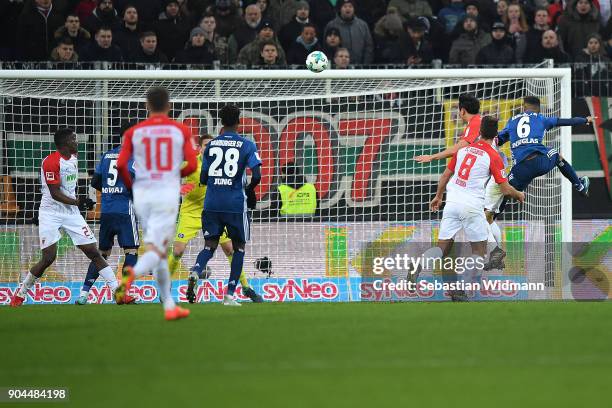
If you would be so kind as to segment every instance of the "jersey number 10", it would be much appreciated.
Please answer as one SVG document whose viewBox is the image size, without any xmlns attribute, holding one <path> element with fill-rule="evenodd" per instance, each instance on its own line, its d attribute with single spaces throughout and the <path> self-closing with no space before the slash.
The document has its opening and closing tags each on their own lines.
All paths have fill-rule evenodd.
<svg viewBox="0 0 612 408">
<path fill-rule="evenodd" d="M 146 163 L 146 170 L 168 171 L 172 169 L 172 139 L 169 137 L 159 137 L 154 140 L 154 147 L 150 137 L 146 137 L 141 140 L 145 147 Z M 155 169 L 152 168 L 152 154 L 153 156 L 152 148 L 155 148 Z M 162 162 L 162 153 L 165 153 L 165 160 Z M 165 149 L 162 148 L 165 144 Z"/>
</svg>

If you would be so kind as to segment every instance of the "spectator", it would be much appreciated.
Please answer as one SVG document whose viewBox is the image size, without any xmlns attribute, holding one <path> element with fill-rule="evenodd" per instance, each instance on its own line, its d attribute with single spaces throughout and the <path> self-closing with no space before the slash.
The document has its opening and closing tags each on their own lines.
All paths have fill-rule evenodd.
<svg viewBox="0 0 612 408">
<path fill-rule="evenodd" d="M 17 59 L 17 37 L 19 17 L 23 10 L 24 6 L 23 1 L 0 0 L 0 61 L 12 61 Z"/>
<path fill-rule="evenodd" d="M 182 17 L 179 12 L 179 4 L 177 0 L 166 0 L 165 5 L 165 10 L 160 14 L 158 22 L 155 29 L 159 43 L 160 51 L 170 60 L 174 59 L 175 53 L 179 50 L 183 48 L 189 37 L 190 29 L 189 22 Z"/>
<path fill-rule="evenodd" d="M 465 6 L 462 0 L 451 0 L 451 2 L 448 6 L 441 9 L 438 15 L 440 21 L 444 27 L 447 34 L 451 34 L 457 25 L 457 24 L 465 15 Z"/>
<path fill-rule="evenodd" d="M 481 30 L 488 32 L 490 31 L 491 25 L 490 18 L 484 15 L 481 15 L 480 10 L 480 5 L 478 0 L 468 0 L 465 4 L 465 13 L 474 17 L 479 21 L 480 26 Z"/>
<path fill-rule="evenodd" d="M 354 0 L 342 0 L 337 4 L 340 4 L 340 11 L 338 15 L 335 19 L 328 23 L 326 30 L 332 27 L 337 28 L 340 32 L 344 47 L 348 49 L 353 63 L 362 64 L 371 64 L 373 61 L 373 53 L 374 49 L 373 42 L 370 31 L 367 24 L 362 20 L 355 16 Z"/>
<path fill-rule="evenodd" d="M 498 0 L 496 7 L 496 16 L 495 20 L 502 21 L 507 12 L 508 6 L 508 1 L 506 0 Z"/>
<path fill-rule="evenodd" d="M 476 57 L 481 48 L 487 45 L 491 42 L 491 37 L 483 31 L 479 30 L 477 20 L 471 16 L 466 16 L 462 24 L 464 32 L 452 43 L 449 56 L 449 63 L 453 64 L 470 65 L 475 63 Z"/>
<path fill-rule="evenodd" d="M 333 59 L 333 64 L 335 69 L 345 69 L 349 68 L 351 61 L 350 52 L 347 48 L 341 47 L 337 49 Z"/>
<path fill-rule="evenodd" d="M 481 65 L 506 65 L 513 64 L 515 61 L 514 49 L 509 45 L 504 23 L 500 22 L 495 22 L 492 27 L 491 36 L 491 43 L 480 50 L 476 57 L 476 64 Z"/>
<path fill-rule="evenodd" d="M 565 0 L 549 0 L 552 2 L 548 7 L 549 20 L 548 23 L 551 29 L 555 30 L 563 13 Z"/>
<path fill-rule="evenodd" d="M 83 51 L 82 60 L 87 61 L 114 62 L 119 62 L 123 60 L 123 57 L 120 48 L 112 43 L 112 30 L 108 27 L 103 26 L 99 28 L 94 37 L 94 41 Z"/>
<path fill-rule="evenodd" d="M 274 17 L 278 17 L 278 13 L 275 13 L 274 5 L 270 5 L 270 0 L 257 0 L 255 4 L 259 9 L 260 11 L 261 18 L 271 22 L 275 30 L 279 30 L 280 28 Z M 246 14 L 246 7 L 245 12 Z"/>
<path fill-rule="evenodd" d="M 572 57 L 576 57 L 581 54 L 583 48 L 591 34 L 599 32 L 600 28 L 599 17 L 599 11 L 593 5 L 592 0 L 573 0 L 568 6 L 565 12 L 559 22 L 558 29 L 558 33 L 563 43 L 564 50 L 569 53 Z"/>
<path fill-rule="evenodd" d="M 332 59 L 335 54 L 337 49 L 342 46 L 342 40 L 341 42 L 340 32 L 337 28 L 331 27 L 326 32 L 325 37 L 325 41 L 322 48 L 327 57 Z"/>
<path fill-rule="evenodd" d="M 426 1 L 422 0 L 390 0 L 388 7 L 393 7 L 397 9 L 400 15 L 401 15 L 406 19 L 413 17 L 425 16 L 430 17 L 432 16 L 432 11 L 430 5 Z"/>
<path fill-rule="evenodd" d="M 54 33 L 59 27 L 63 25 L 63 17 L 56 11 L 52 8 L 52 0 L 34 0 L 29 8 L 25 8 L 18 21 L 17 34 L 18 53 L 20 53 L 23 60 L 30 61 L 44 61 L 48 60 L 52 47 Z"/>
<path fill-rule="evenodd" d="M 564 52 L 560 49 L 557 34 L 552 30 L 548 30 L 543 33 L 542 38 L 542 53 L 536 57 L 534 62 L 541 62 L 548 59 L 552 59 L 556 64 L 570 63 L 570 59 L 569 55 Z"/>
<path fill-rule="evenodd" d="M 133 62 L 153 64 L 164 63 L 168 63 L 168 59 L 164 53 L 159 50 L 156 32 L 147 31 L 140 34 L 140 49 L 135 54 L 129 55 L 124 55 L 124 59 L 129 62 Z"/>
<path fill-rule="evenodd" d="M 270 40 L 266 40 L 260 44 L 260 59 L 257 65 L 267 68 L 273 68 L 278 67 L 281 63 L 279 56 L 277 45 L 274 41 Z"/>
<path fill-rule="evenodd" d="M 253 41 L 257 35 L 258 29 L 262 21 L 262 16 L 260 8 L 257 5 L 253 4 L 246 7 L 245 12 L 244 19 L 239 26 L 229 38 L 228 46 L 229 45 L 230 60 L 235 60 L 239 51 L 247 44 Z"/>
<path fill-rule="evenodd" d="M 302 217 L 307 216 L 315 216 L 317 207 L 317 191 L 315 185 L 307 181 L 300 168 L 294 162 L 290 162 L 281 168 L 282 181 L 278 187 L 279 197 L 279 216 L 298 216 Z"/>
<path fill-rule="evenodd" d="M 213 14 L 209 14 L 204 16 L 200 23 L 199 27 L 203 29 L 205 40 L 205 46 L 212 48 L 217 60 L 222 64 L 230 64 L 229 55 L 228 39 L 219 35 L 216 31 L 216 20 Z"/>
<path fill-rule="evenodd" d="M 65 37 L 59 40 L 58 44 L 52 51 L 50 56 L 52 61 L 56 62 L 69 63 L 78 62 L 78 55 L 75 50 L 74 44 L 71 38 Z"/>
<path fill-rule="evenodd" d="M 66 18 L 64 26 L 57 29 L 54 34 L 55 40 L 60 40 L 65 37 L 70 38 L 74 49 L 77 50 L 81 50 L 85 48 L 91 39 L 91 34 L 86 30 L 80 26 L 80 18 L 75 14 L 69 14 Z"/>
<path fill-rule="evenodd" d="M 519 4 L 510 4 L 507 9 L 506 14 L 503 16 L 502 20 L 506 27 L 511 43 L 513 49 L 514 49 L 517 60 L 522 61 L 524 55 L 526 50 L 526 34 L 529 29 L 524 11 Z"/>
<path fill-rule="evenodd" d="M 400 52 L 400 40 L 404 31 L 402 19 L 394 7 L 389 7 L 386 14 L 375 24 L 374 31 L 374 37 L 376 46 L 375 51 L 375 56 L 374 60 L 378 63 L 404 63 L 405 61 Z"/>
<path fill-rule="evenodd" d="M 336 4 L 339 2 L 336 0 L 309 0 L 310 10 L 310 18 L 317 24 L 318 28 L 318 32 L 327 32 L 326 27 L 328 22 L 332 21 L 336 16 Z"/>
<path fill-rule="evenodd" d="M 136 55 L 141 49 L 140 34 L 143 30 L 139 22 L 139 16 L 138 11 L 134 6 L 128 5 L 123 12 L 123 20 L 117 27 L 113 29 L 113 33 L 114 43 L 122 50 L 122 54 L 127 58 L 130 56 Z"/>
<path fill-rule="evenodd" d="M 185 49 L 178 51 L 175 60 L 176 63 L 196 64 L 201 64 L 212 65 L 213 61 L 217 60 L 217 55 L 216 57 L 213 41 L 208 41 L 204 30 L 200 27 L 196 27 L 191 30 L 189 43 L 188 41 Z"/>
<path fill-rule="evenodd" d="M 134 6 L 138 11 L 139 17 L 139 21 L 143 26 L 152 27 L 158 19 L 159 15 L 163 10 L 164 0 L 114 0 L 115 9 L 120 13 L 124 11 L 129 5 Z"/>
<path fill-rule="evenodd" d="M 405 23 L 405 33 L 401 42 L 400 50 L 402 57 L 402 63 L 409 65 L 430 64 L 433 58 L 432 46 L 425 37 L 425 35 L 427 28 L 423 19 L 425 18 L 414 18 Z"/>
<path fill-rule="evenodd" d="M 118 24 L 118 13 L 114 8 L 112 0 L 98 0 L 98 4 L 92 13 L 83 23 L 84 28 L 90 33 L 96 33 L 101 26 L 109 27 L 113 27 Z"/>
<path fill-rule="evenodd" d="M 310 15 L 310 7 L 307 1 L 299 1 L 297 4 L 297 9 L 294 18 L 280 29 L 279 36 L 279 40 L 284 49 L 288 49 L 302 31 L 303 26 L 311 22 L 309 17 Z"/>
<path fill-rule="evenodd" d="M 590 64 L 597 65 L 610 62 L 610 60 L 606 54 L 601 36 L 593 32 L 589 37 L 586 46 L 578 56 L 574 60 L 575 62 L 582 63 L 586 63 Z M 596 68 L 594 65 L 592 68 Z"/>
<path fill-rule="evenodd" d="M 549 16 L 547 8 L 541 8 L 536 11 L 534 17 L 534 23 L 526 34 L 525 44 L 527 45 L 525 53 L 521 62 L 532 63 L 536 62 L 537 57 L 542 54 L 543 49 L 542 46 L 542 36 L 544 32 L 550 29 L 549 23 Z"/>
<path fill-rule="evenodd" d="M 216 0 L 215 5 L 212 10 L 212 14 L 215 16 L 217 35 L 228 38 L 237 28 L 242 23 L 242 18 L 238 12 L 238 9 L 231 0 Z"/>
<path fill-rule="evenodd" d="M 275 37 L 275 32 L 270 22 L 263 22 L 260 28 L 257 38 L 253 41 L 241 49 L 238 55 L 237 63 L 249 66 L 259 65 L 261 56 L 262 43 L 268 41 L 273 41 L 277 46 L 278 59 L 280 65 L 286 65 L 286 57 L 284 51 Z"/>
<path fill-rule="evenodd" d="M 74 11 L 74 13 L 78 16 L 79 20 L 85 22 L 93 13 L 97 6 L 97 0 L 81 0 L 77 5 Z"/>
<path fill-rule="evenodd" d="M 612 59 L 612 18 L 610 18 L 604 30 L 604 35 L 605 47 L 607 51 L 608 57 Z"/>
<path fill-rule="evenodd" d="M 312 51 L 322 51 L 322 47 L 317 37 L 316 26 L 310 23 L 303 26 L 302 32 L 287 51 L 287 63 L 291 65 L 304 65 L 307 57 Z"/>
<path fill-rule="evenodd" d="M 297 0 L 268 0 L 268 2 L 266 18 L 271 19 L 275 30 L 279 29 L 291 21 L 296 14 L 298 6 L 301 1 Z"/>
</svg>

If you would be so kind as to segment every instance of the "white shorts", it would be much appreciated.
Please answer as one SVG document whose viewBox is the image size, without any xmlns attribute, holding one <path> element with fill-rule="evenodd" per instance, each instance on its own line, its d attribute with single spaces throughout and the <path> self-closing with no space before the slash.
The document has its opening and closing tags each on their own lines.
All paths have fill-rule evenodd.
<svg viewBox="0 0 612 408">
<path fill-rule="evenodd" d="M 179 191 L 166 189 L 160 191 L 159 189 L 150 189 L 142 191 L 134 189 L 134 207 L 140 224 L 143 230 L 143 242 L 146 244 L 151 244 L 164 253 L 175 234 L 176 223 L 179 205 Z"/>
<path fill-rule="evenodd" d="M 80 213 L 71 213 L 49 212 L 43 210 L 39 212 L 39 234 L 40 248 L 43 249 L 52 245 L 59 241 L 61 237 L 60 229 L 63 229 L 70 237 L 74 245 L 79 246 L 98 242 L 97 241 L 94 234 L 83 217 Z"/>
<path fill-rule="evenodd" d="M 487 184 L 485 190 L 485 210 L 495 213 L 499 212 L 499 208 L 502 202 L 504 197 L 502 193 L 499 185 L 491 178 Z"/>
<path fill-rule="evenodd" d="M 474 242 L 487 241 L 488 237 L 488 224 L 483 210 L 474 208 L 456 203 L 451 202 L 445 205 L 438 238 L 446 240 L 453 239 L 458 232 L 463 229 L 468 242 Z"/>
</svg>

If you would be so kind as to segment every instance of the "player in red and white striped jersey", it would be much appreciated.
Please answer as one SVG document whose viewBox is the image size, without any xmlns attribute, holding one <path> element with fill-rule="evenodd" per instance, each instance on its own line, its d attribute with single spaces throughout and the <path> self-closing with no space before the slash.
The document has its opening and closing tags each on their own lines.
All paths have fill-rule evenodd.
<svg viewBox="0 0 612 408">
<path fill-rule="evenodd" d="M 78 146 L 76 136 L 73 130 L 69 128 L 64 128 L 57 131 L 54 136 L 54 140 L 57 150 L 45 158 L 42 163 L 41 170 L 42 198 L 39 211 L 39 237 L 42 256 L 41 260 L 31 268 L 18 290 L 11 300 L 11 306 L 19 306 L 25 301 L 28 290 L 35 282 L 55 260 L 57 252 L 57 243 L 61 237 L 60 229 L 64 230 L 71 238 L 73 243 L 94 263 L 99 273 L 107 282 L 113 291 L 117 288 L 118 284 L 113 272 L 97 249 L 95 236 L 78 210 L 87 210 L 93 208 L 94 204 L 91 199 L 84 197 L 77 198 L 76 191 L 78 176 L 77 150 Z"/>
<path fill-rule="evenodd" d="M 506 179 L 503 161 L 492 145 L 497 133 L 497 119 L 492 117 L 485 117 L 482 121 L 480 131 L 481 139 L 469 146 L 458 149 L 440 178 L 436 195 L 430 204 L 430 209 L 435 212 L 439 210 L 443 200 L 445 190 L 447 195 L 438 237 L 438 245 L 430 249 L 423 254 L 423 258 L 428 259 L 442 258 L 449 254 L 454 242 L 455 235 L 462 229 L 472 248 L 473 265 L 484 265 L 488 233 L 488 224 L 484 213 L 485 193 L 485 186 L 490 177 L 500 186 L 502 194 L 523 202 L 525 198 L 525 194 L 514 189 Z M 465 300 L 465 293 L 452 293 L 453 300 Z M 418 275 L 418 270 L 408 278 L 414 281 Z"/>
<path fill-rule="evenodd" d="M 481 118 L 479 113 L 480 107 L 480 102 L 476 97 L 470 94 L 463 94 L 459 96 L 458 106 L 459 110 L 459 115 L 463 121 L 467 124 L 460 136 L 460 140 L 454 145 L 432 155 L 424 155 L 416 156 L 415 160 L 420 163 L 428 163 L 435 160 L 441 160 L 453 156 L 458 150 L 475 142 L 478 138 L 480 134 Z"/>
<path fill-rule="evenodd" d="M 116 300 L 125 302 L 133 280 L 137 277 L 153 272 L 157 280 L 164 309 L 166 320 L 174 320 L 189 316 L 189 310 L 177 307 L 170 293 L 171 284 L 167 258 L 167 247 L 175 232 L 175 226 L 179 206 L 181 177 L 187 176 L 197 170 L 197 157 L 191 142 L 191 133 L 188 127 L 169 118 L 170 104 L 168 92 L 165 88 L 155 87 L 148 90 L 146 106 L 150 117 L 126 131 L 117 166 L 127 188 L 133 188 L 134 207 L 144 232 L 145 254 L 139 258 L 135 266 L 124 268 L 124 276 L 120 286 L 115 293 Z M 127 162 L 133 156 L 136 179 L 132 181 Z"/>
</svg>

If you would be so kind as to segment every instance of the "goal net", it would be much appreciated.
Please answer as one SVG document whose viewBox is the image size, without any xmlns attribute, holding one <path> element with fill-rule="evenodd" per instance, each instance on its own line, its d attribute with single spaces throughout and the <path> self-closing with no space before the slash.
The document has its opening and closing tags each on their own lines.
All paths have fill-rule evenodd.
<svg viewBox="0 0 612 408">
<path fill-rule="evenodd" d="M 0 303 L 8 303 L 7 297 L 39 257 L 37 210 L 41 198 L 39 172 L 42 159 L 53 150 L 53 133 L 60 127 L 73 127 L 78 135 L 79 193 L 100 199 L 88 182 L 101 154 L 112 147 L 123 125 L 145 119 L 144 95 L 153 84 L 167 87 L 172 97 L 172 117 L 189 125 L 196 134 L 219 134 L 218 110 L 226 103 L 238 104 L 242 112 L 240 132 L 256 142 L 263 162 L 257 209 L 252 212 L 251 242 L 247 245 L 244 270 L 251 283 L 268 300 L 320 301 L 444 299 L 443 293 L 376 293 L 367 282 L 374 277 L 392 280 L 398 275 L 389 269 L 375 277 L 368 262 L 374 257 L 406 252 L 416 257 L 436 241 L 441 215 L 428 210 L 446 161 L 418 164 L 413 156 L 437 152 L 455 143 L 465 125 L 458 116 L 457 99 L 462 93 L 473 93 L 481 102 L 481 114 L 498 116 L 500 129 L 520 108 L 523 96 L 540 96 L 544 114 L 569 116 L 569 70 L 560 69 L 446 70 L 331 71 L 318 75 L 297 71 L 0 71 L 0 173 L 1 177 L 0 276 Z M 560 297 L 559 243 L 571 240 L 571 189 L 556 169 L 529 186 L 526 205 L 509 204 L 500 222 L 507 253 L 506 269 L 486 272 L 513 282 L 542 282 L 544 291 L 477 292 L 474 297 L 519 299 Z M 65 234 L 58 244 L 57 260 L 33 289 L 34 301 L 67 302 L 77 296 L 89 263 Z M 294 185 L 291 194 L 299 194 L 306 183 L 315 187 L 317 202 L 315 213 L 281 214 L 280 185 Z M 212 275 L 199 293 L 198 301 L 218 301 L 229 272 L 229 263 L 220 248 L 211 262 Z M 204 242 L 201 233 L 189 243 L 173 287 L 176 297 L 184 294 L 186 276 Z M 547 132 L 546 144 L 562 151 L 565 158 L 571 157 L 568 135 L 558 128 Z M 155 299 L 154 283 L 143 281 L 137 294 L 144 301 Z M 93 301 L 111 301 L 100 280 Z M 108 262 L 118 270 L 122 261 L 121 251 L 116 247 Z M 91 211 L 84 214 L 97 235 L 99 213 Z M 271 261 L 271 275 L 255 261 L 266 257 Z M 502 150 L 510 157 L 507 145 Z"/>
</svg>

